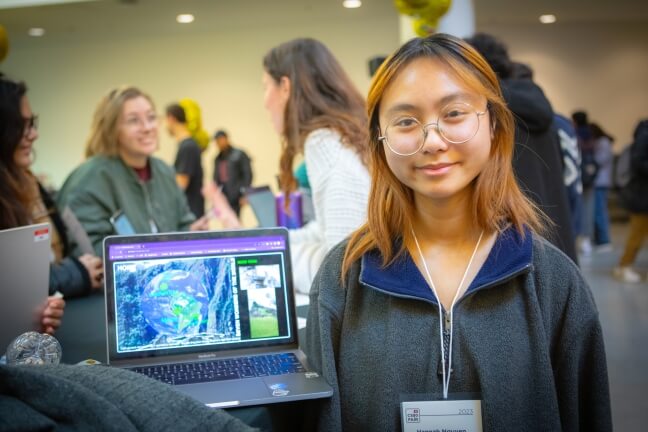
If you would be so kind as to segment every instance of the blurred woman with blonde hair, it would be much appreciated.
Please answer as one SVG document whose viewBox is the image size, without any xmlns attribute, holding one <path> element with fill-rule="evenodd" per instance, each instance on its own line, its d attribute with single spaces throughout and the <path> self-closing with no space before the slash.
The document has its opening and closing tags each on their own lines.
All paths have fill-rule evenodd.
<svg viewBox="0 0 648 432">
<path fill-rule="evenodd" d="M 207 219 L 196 220 L 189 208 L 186 197 L 176 183 L 174 170 L 152 154 L 158 149 L 158 119 L 152 99 L 136 87 L 124 86 L 112 90 L 101 99 L 95 111 L 86 148 L 87 160 L 73 171 L 65 182 L 59 194 L 59 205 L 70 207 L 87 233 L 96 253 L 102 256 L 102 242 L 105 236 L 115 234 L 153 233 L 207 228 Z"/>
</svg>

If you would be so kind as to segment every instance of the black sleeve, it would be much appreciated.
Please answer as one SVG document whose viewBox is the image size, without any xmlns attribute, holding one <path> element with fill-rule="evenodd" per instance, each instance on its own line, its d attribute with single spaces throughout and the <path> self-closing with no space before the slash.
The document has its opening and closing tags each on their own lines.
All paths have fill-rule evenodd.
<svg viewBox="0 0 648 432">
<path fill-rule="evenodd" d="M 636 137 L 635 141 L 631 148 L 631 169 L 643 177 L 648 176 L 648 131 L 645 131 Z"/>
<path fill-rule="evenodd" d="M 174 165 L 176 173 L 190 176 L 198 171 L 201 159 L 200 158 L 200 149 L 190 141 L 183 141 L 180 146 L 178 151 Z"/>
<path fill-rule="evenodd" d="M 87 271 L 77 259 L 72 257 L 67 257 L 58 264 L 50 264 L 49 291 L 50 295 L 58 291 L 62 293 L 65 297 L 75 297 L 85 295 L 90 292 L 90 279 Z"/>
<path fill-rule="evenodd" d="M 251 162 L 249 156 L 245 152 L 241 151 L 241 157 L 239 160 L 240 166 L 241 180 L 241 184 L 245 187 L 249 187 L 252 183 L 253 175 L 251 167 Z"/>
</svg>

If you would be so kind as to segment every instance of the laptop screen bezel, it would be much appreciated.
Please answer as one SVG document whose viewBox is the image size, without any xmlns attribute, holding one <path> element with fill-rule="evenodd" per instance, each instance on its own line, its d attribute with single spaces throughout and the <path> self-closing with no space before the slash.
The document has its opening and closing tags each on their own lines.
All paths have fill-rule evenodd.
<svg viewBox="0 0 648 432">
<path fill-rule="evenodd" d="M 157 359 L 172 357 L 176 358 L 185 356 L 199 358 L 207 358 L 211 354 L 217 354 L 225 352 L 242 351 L 260 348 L 298 348 L 298 330 L 290 254 L 288 230 L 282 227 L 272 228 L 263 228 L 235 230 L 166 233 L 162 234 L 147 234 L 120 236 L 110 236 L 105 238 L 103 244 L 104 258 L 105 292 L 106 334 L 108 357 L 108 362 L 123 361 L 142 359 L 153 362 Z M 115 293 L 113 269 L 113 263 L 122 260 L 111 260 L 109 250 L 111 246 L 127 244 L 174 242 L 180 241 L 270 237 L 282 237 L 286 248 L 278 252 L 283 254 L 287 303 L 287 315 L 290 337 L 274 340 L 248 341 L 244 343 L 231 343 L 219 345 L 194 346 L 183 348 L 174 348 L 120 353 L 117 348 L 115 304 Z"/>
</svg>

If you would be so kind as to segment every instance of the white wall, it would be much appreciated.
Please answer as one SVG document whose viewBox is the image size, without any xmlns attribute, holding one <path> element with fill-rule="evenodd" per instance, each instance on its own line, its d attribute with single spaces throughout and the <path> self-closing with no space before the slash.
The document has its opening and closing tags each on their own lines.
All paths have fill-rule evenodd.
<svg viewBox="0 0 648 432">
<path fill-rule="evenodd" d="M 532 24 L 520 25 L 499 24 L 495 25 L 478 25 L 478 30 L 493 34 L 505 42 L 513 59 L 527 63 L 534 69 L 536 82 L 543 87 L 555 110 L 568 116 L 576 109 L 584 109 L 589 113 L 591 121 L 597 122 L 616 139 L 615 146 L 616 151 L 626 146 L 631 140 L 635 126 L 641 118 L 648 118 L 648 25 L 644 22 L 626 23 L 558 23 L 551 25 Z"/>
<path fill-rule="evenodd" d="M 226 128 L 235 144 L 245 148 L 254 158 L 255 183 L 276 185 L 275 176 L 278 170 L 279 140 L 262 105 L 261 60 L 267 50 L 277 44 L 295 37 L 309 36 L 323 40 L 339 59 L 362 93 L 366 94 L 369 82 L 366 62 L 371 56 L 388 54 L 399 46 L 398 16 L 395 11 L 386 10 L 370 19 L 319 19 L 308 23 L 298 22 L 291 25 L 260 25 L 258 21 L 251 27 L 217 27 L 211 32 L 176 35 L 121 36 L 117 28 L 109 38 L 77 33 L 66 37 L 16 40 L 1 70 L 27 82 L 30 88 L 29 96 L 34 110 L 41 115 L 40 138 L 36 145 L 38 154 L 35 171 L 49 175 L 54 185 L 60 186 L 67 175 L 83 158 L 83 148 L 93 110 L 100 97 L 110 88 L 125 83 L 137 85 L 152 95 L 161 114 L 165 105 L 183 97 L 194 97 L 203 108 L 203 120 L 210 135 L 217 128 Z M 616 138 L 617 149 L 630 141 L 632 131 L 639 118 L 648 117 L 648 27 L 640 23 L 518 25 L 500 24 L 478 25 L 478 30 L 492 33 L 506 42 L 514 59 L 528 63 L 535 69 L 537 82 L 543 87 L 557 111 L 567 114 L 582 107 Z M 159 156 L 168 162 L 173 162 L 176 148 L 161 124 Z M 214 151 L 213 146 L 204 156 L 205 177 L 212 176 Z"/>
<path fill-rule="evenodd" d="M 339 60 L 363 94 L 367 93 L 369 82 L 367 60 L 373 56 L 386 54 L 398 47 L 398 18 L 395 10 L 369 20 L 320 20 L 288 26 L 272 26 L 234 29 L 193 34 L 132 37 L 121 37 L 117 28 L 108 39 L 85 34 L 57 38 L 21 39 L 12 45 L 11 54 L 1 68 L 13 77 L 27 81 L 32 109 L 40 115 L 40 137 L 36 144 L 37 160 L 34 166 L 35 172 L 48 174 L 55 186 L 60 186 L 68 174 L 83 158 L 84 143 L 89 129 L 92 113 L 100 97 L 111 88 L 121 84 L 134 84 L 150 94 L 156 103 L 158 112 L 162 113 L 167 104 L 184 97 L 195 98 L 203 109 L 203 124 L 211 135 L 217 127 L 227 129 L 234 144 L 246 149 L 252 157 L 256 184 L 270 184 L 275 188 L 280 148 L 278 138 L 263 107 L 261 79 L 263 56 L 272 46 L 296 37 L 314 37 L 324 42 Z M 160 157 L 171 164 L 175 158 L 176 146 L 160 122 Z M 207 177 L 211 178 L 215 150 L 213 144 L 202 160 Z"/>
</svg>

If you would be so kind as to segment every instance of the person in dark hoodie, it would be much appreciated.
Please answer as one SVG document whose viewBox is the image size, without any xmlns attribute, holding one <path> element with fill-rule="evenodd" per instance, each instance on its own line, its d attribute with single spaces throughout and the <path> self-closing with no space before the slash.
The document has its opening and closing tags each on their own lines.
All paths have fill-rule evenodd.
<svg viewBox="0 0 648 432">
<path fill-rule="evenodd" d="M 564 187 L 562 174 L 563 168 L 559 137 L 554 126 L 554 113 L 551 105 L 541 88 L 533 81 L 532 70 L 526 65 L 512 62 L 508 54 L 507 47 L 493 36 L 480 32 L 465 40 L 483 55 L 498 76 L 504 97 L 516 120 L 515 143 L 513 166 L 516 178 L 524 193 L 550 218 L 554 225 L 554 232 L 547 235 L 548 239 L 577 263 L 577 257 L 567 194 Z"/>
<path fill-rule="evenodd" d="M 462 40 L 445 34 L 410 40 L 383 63 L 372 82 L 367 100 L 370 163 L 373 174 L 365 224 L 329 252 L 311 287 L 305 350 L 310 364 L 335 389 L 331 398 L 312 401 L 306 431 L 366 431 L 425 430 L 541 431 L 608 431 L 612 429 L 606 363 L 603 338 L 594 299 L 577 266 L 543 237 L 543 216 L 517 186 L 511 163 L 514 147 L 514 118 L 502 96 L 496 75 L 480 55 Z M 466 416 L 414 416 L 401 402 L 407 401 L 422 413 L 460 411 Z M 409 413 L 422 423 L 406 423 Z"/>
<path fill-rule="evenodd" d="M 624 282 L 633 283 L 641 283 L 641 276 L 632 266 L 641 248 L 642 243 L 648 235 L 648 119 L 643 119 L 637 126 L 634 132 L 634 138 L 630 148 L 630 179 L 621 192 L 623 203 L 630 213 L 630 226 L 623 254 L 613 273 L 616 278 Z"/>
</svg>

